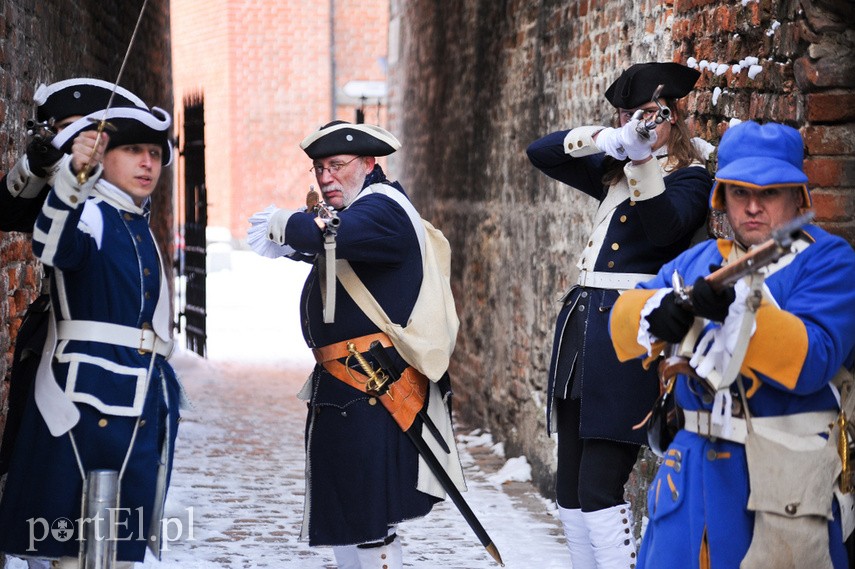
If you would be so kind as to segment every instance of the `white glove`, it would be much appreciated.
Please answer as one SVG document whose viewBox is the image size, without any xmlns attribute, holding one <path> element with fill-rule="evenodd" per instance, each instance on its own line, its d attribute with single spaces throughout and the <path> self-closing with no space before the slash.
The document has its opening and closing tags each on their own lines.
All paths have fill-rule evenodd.
<svg viewBox="0 0 855 569">
<path fill-rule="evenodd" d="M 294 253 L 294 249 L 287 245 L 276 243 L 269 238 L 274 229 L 281 230 L 281 234 L 284 235 L 284 225 L 292 212 L 281 210 L 270 204 L 265 210 L 253 214 L 249 219 L 251 227 L 248 231 L 247 240 L 251 249 L 260 255 L 270 258 L 275 258 L 289 255 Z M 278 223 L 284 216 L 284 224 Z M 281 225 L 281 228 L 275 228 L 274 225 Z"/>
<path fill-rule="evenodd" d="M 598 132 L 594 141 L 596 145 L 600 150 L 613 158 L 621 161 L 626 159 L 627 155 L 620 138 L 621 130 L 609 127 Z"/>
<path fill-rule="evenodd" d="M 627 157 L 634 161 L 641 161 L 652 155 L 652 147 L 657 140 L 657 135 L 655 131 L 648 131 L 649 137 L 645 138 L 638 133 L 636 129 L 640 121 L 639 119 L 632 119 L 625 124 L 620 130 L 620 141 Z"/>
</svg>

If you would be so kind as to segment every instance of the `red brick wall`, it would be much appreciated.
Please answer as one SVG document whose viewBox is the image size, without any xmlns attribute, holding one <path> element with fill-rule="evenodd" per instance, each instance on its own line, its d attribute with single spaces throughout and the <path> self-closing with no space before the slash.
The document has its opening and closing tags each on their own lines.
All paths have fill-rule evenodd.
<svg viewBox="0 0 855 569">
<path fill-rule="evenodd" d="M 114 82 L 137 19 L 138 9 L 118 0 L 4 0 L 0 8 L 0 79 L 0 173 L 4 174 L 15 162 L 26 146 L 25 122 L 33 113 L 32 97 L 37 84 L 53 82 L 75 76 L 91 76 Z M 41 277 L 41 267 L 32 255 L 29 234 L 0 232 L 0 356 L 0 379 L 8 376 L 15 339 L 25 309 L 38 293 Z M 147 103 L 169 109 L 173 106 L 170 77 L 169 17 L 167 0 L 150 0 L 121 83 L 141 96 Z M 172 206 L 170 174 L 166 173 L 154 196 L 152 223 L 162 247 L 168 257 L 171 249 Z M 8 383 L 0 380 L 0 431 L 5 422 Z"/>
<path fill-rule="evenodd" d="M 338 92 L 351 80 L 385 80 L 385 70 L 380 59 L 385 55 L 388 3 L 381 0 L 270 0 L 248 3 L 235 0 L 173 0 L 174 79 L 177 104 L 185 93 L 204 91 L 206 110 L 206 171 L 209 196 L 209 225 L 229 227 L 235 239 L 245 239 L 249 215 L 271 203 L 293 207 L 303 204 L 309 185 L 316 182 L 308 171 L 312 164 L 298 146 L 301 139 L 334 117 L 354 121 L 354 107 L 333 104 L 331 53 L 335 59 L 335 85 Z M 331 45 L 330 7 L 334 7 L 334 46 Z M 376 107 L 366 112 L 368 121 L 377 121 Z"/>
<path fill-rule="evenodd" d="M 471 423 L 487 426 L 511 453 L 526 454 L 540 485 L 548 495 L 554 477 L 554 442 L 545 436 L 545 384 L 557 306 L 555 298 L 576 276 L 575 265 L 597 204 L 538 173 L 523 154 L 527 144 L 545 133 L 575 125 L 608 123 L 614 114 L 601 93 L 631 63 L 656 60 L 688 62 L 689 57 L 727 65 L 722 76 L 708 71 L 685 102 L 693 129 L 716 144 L 731 118 L 785 121 L 803 130 L 818 219 L 826 227 L 855 243 L 853 98 L 855 74 L 850 37 L 855 17 L 851 3 L 828 0 L 650 0 L 630 3 L 620 0 L 580 0 L 572 2 L 392 0 L 390 48 L 390 126 L 405 146 L 390 158 L 390 166 L 414 197 L 423 215 L 444 231 L 453 246 L 452 278 L 462 325 L 452 365 L 458 412 Z M 731 67 L 747 57 L 757 57 L 763 72 L 749 80 L 747 68 L 735 73 Z M 722 91 L 713 105 L 716 86 Z"/>
</svg>

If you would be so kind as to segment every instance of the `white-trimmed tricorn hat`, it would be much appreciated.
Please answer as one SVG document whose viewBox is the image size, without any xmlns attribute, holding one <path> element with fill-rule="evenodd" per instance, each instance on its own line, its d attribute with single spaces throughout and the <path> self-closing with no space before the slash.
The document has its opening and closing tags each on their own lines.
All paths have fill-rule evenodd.
<svg viewBox="0 0 855 569">
<path fill-rule="evenodd" d="M 300 143 L 301 147 L 312 160 L 342 154 L 362 156 L 385 156 L 391 154 L 400 148 L 401 144 L 395 136 L 379 126 L 364 124 L 355 124 L 344 121 L 332 121 L 307 137 Z"/>
<path fill-rule="evenodd" d="M 36 105 L 36 117 L 38 121 L 46 121 L 50 119 L 57 121 L 76 115 L 84 116 L 108 106 L 108 102 L 112 94 L 113 100 L 111 106 L 120 107 L 132 107 L 147 108 L 147 106 L 138 96 L 124 88 L 103 80 L 83 77 L 64 80 L 47 85 L 43 84 L 39 85 L 34 94 L 34 101 Z"/>
<path fill-rule="evenodd" d="M 158 107 L 152 107 L 151 109 L 131 107 L 112 107 L 106 111 L 102 110 L 94 112 L 77 120 L 69 125 L 53 138 L 52 144 L 66 153 L 70 153 L 74 138 L 81 132 L 96 129 L 100 121 L 104 119 L 115 128 L 105 130 L 109 136 L 108 150 L 119 146 L 131 144 L 159 144 L 163 150 L 161 162 L 165 167 L 172 162 L 172 145 L 169 133 L 172 118 L 168 112 Z"/>
</svg>

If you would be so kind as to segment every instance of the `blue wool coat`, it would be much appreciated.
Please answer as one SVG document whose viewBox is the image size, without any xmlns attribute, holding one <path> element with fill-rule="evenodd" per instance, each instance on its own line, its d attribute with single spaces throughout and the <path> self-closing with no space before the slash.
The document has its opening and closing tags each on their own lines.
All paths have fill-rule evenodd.
<svg viewBox="0 0 855 569">
<path fill-rule="evenodd" d="M 0 550 L 17 555 L 44 557 L 77 556 L 82 478 L 71 442 L 73 436 L 84 472 L 99 468 L 119 471 L 127 457 L 127 466 L 121 483 L 120 524 L 128 523 L 119 533 L 118 560 L 142 561 L 151 537 L 159 534 L 162 510 L 170 472 L 179 413 L 180 387 L 174 372 L 163 356 L 100 341 L 62 340 L 48 345 L 35 390 L 30 391 L 0 507 Z M 66 163 L 36 223 L 33 239 L 34 253 L 55 271 L 51 289 L 53 330 L 63 321 L 96 321 L 138 329 L 153 328 L 163 340 L 168 340 L 168 298 L 160 298 L 166 289 L 159 254 L 148 225 L 147 212 L 133 204 L 128 196 L 113 186 L 93 176 L 85 189 L 79 192 Z M 51 378 L 59 398 L 39 397 L 40 388 L 52 385 L 43 378 Z M 127 456 L 134 426 L 139 425 L 135 442 Z M 58 529 L 64 518 L 67 531 L 45 532 L 43 528 Z"/>
<path fill-rule="evenodd" d="M 581 398 L 581 438 L 600 438 L 646 445 L 645 429 L 631 429 L 647 415 L 658 394 L 658 379 L 655 370 L 645 371 L 637 362 L 621 363 L 617 359 L 608 334 L 609 313 L 620 293 L 614 289 L 575 286 L 564 295 L 557 319 L 547 385 L 548 393 L 547 426 L 551 427 L 553 398 Z M 688 247 L 694 234 L 704 225 L 708 211 L 707 202 L 712 180 L 705 168 L 699 165 L 678 169 L 664 175 L 664 192 L 648 199 L 636 199 L 630 194 L 616 202 L 604 234 L 594 233 L 584 249 L 580 269 L 601 272 L 654 274 L 666 262 Z M 602 185 L 605 154 L 597 152 L 586 156 L 574 157 L 565 152 L 564 141 L 569 131 L 565 130 L 552 133 L 532 143 L 526 151 L 533 165 L 549 176 L 602 202 L 616 189 Z M 663 166 L 666 158 L 659 157 Z"/>
<path fill-rule="evenodd" d="M 418 455 L 412 443 L 376 399 L 343 383 L 318 364 L 311 377 L 306 429 L 307 485 L 303 535 L 311 545 L 349 545 L 383 540 L 390 525 L 426 515 L 438 499 L 416 489 L 418 474 Z M 412 222 L 403 208 L 387 195 L 376 193 L 361 197 L 338 214 L 341 221 L 336 238 L 336 258 L 348 260 L 356 273 L 393 322 L 406 325 L 418 295 L 422 280 L 422 261 L 418 239 Z M 305 284 L 300 301 L 301 324 L 308 347 L 315 348 L 379 332 L 378 328 L 365 316 L 341 284 L 337 281 L 335 323 L 326 324 L 323 320 L 321 285 L 317 263 L 323 263 L 324 239 L 311 213 L 295 212 L 287 221 L 284 243 L 311 257 L 319 257 Z M 386 180 L 378 166 L 367 178 L 365 186 Z M 406 365 L 395 352 L 391 353 L 403 370 Z M 440 382 L 441 387 L 447 389 L 447 382 Z"/>
<path fill-rule="evenodd" d="M 847 242 L 811 225 L 805 230 L 812 243 L 785 266 L 764 281 L 777 307 L 768 302 L 757 311 L 756 327 L 741 369 L 752 417 L 769 417 L 840 408 L 830 381 L 841 366 L 852 367 L 855 356 L 855 253 Z M 639 554 L 639 568 L 698 567 L 704 540 L 711 567 L 738 567 L 752 539 L 754 516 L 747 508 L 749 489 L 744 445 L 719 439 L 715 441 L 681 429 L 666 453 L 666 460 L 657 473 L 648 493 L 649 522 Z M 709 274 L 710 265 L 721 265 L 732 247 L 732 241 L 711 240 L 694 247 L 663 267 L 655 279 L 624 295 L 615 307 L 611 325 L 616 347 L 626 357 L 646 351 L 635 342 L 641 309 L 656 289 L 669 288 L 674 269 L 688 282 Z M 687 410 L 712 410 L 711 398 L 692 380 L 680 375 L 675 388 L 677 406 Z M 835 518 L 828 525 L 831 556 L 836 569 L 847 567 L 842 541 L 839 508 L 836 500 L 833 506 Z"/>
</svg>

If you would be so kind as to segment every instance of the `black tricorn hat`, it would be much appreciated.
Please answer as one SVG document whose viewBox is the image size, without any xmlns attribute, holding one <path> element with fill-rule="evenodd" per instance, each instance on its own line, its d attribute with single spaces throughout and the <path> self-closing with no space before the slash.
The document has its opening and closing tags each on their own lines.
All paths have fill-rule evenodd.
<svg viewBox="0 0 855 569">
<path fill-rule="evenodd" d="M 638 107 L 651 100 L 652 96 L 658 85 L 664 85 L 663 89 L 659 96 L 666 99 L 678 99 L 688 94 L 692 89 L 700 76 L 698 71 L 680 64 L 671 62 L 651 62 L 635 64 L 624 71 L 609 87 L 604 94 L 606 98 L 615 108 L 630 109 Z"/>
<path fill-rule="evenodd" d="M 51 144 L 66 153 L 70 153 L 74 138 L 83 131 L 95 130 L 102 119 L 107 121 L 113 128 L 104 129 L 109 136 L 108 150 L 128 144 L 159 144 L 163 150 L 161 161 L 162 165 L 167 166 L 172 162 L 172 145 L 169 134 L 172 119 L 168 112 L 158 107 L 152 107 L 152 109 L 128 107 L 112 107 L 106 111 L 102 110 L 91 113 L 71 123 L 52 139 Z"/>
<path fill-rule="evenodd" d="M 136 95 L 124 88 L 99 79 L 89 78 L 72 78 L 47 85 L 41 84 L 34 94 L 34 101 L 37 105 L 36 112 L 37 121 L 45 121 L 52 118 L 57 121 L 76 115 L 84 116 L 106 107 L 115 87 L 115 93 L 111 106 L 148 108 L 144 102 Z"/>
<path fill-rule="evenodd" d="M 392 134 L 378 126 L 365 124 L 354 124 L 344 121 L 332 121 L 304 139 L 299 145 L 312 160 L 342 154 L 362 156 L 385 156 L 391 154 L 400 148 L 401 144 Z"/>
</svg>

